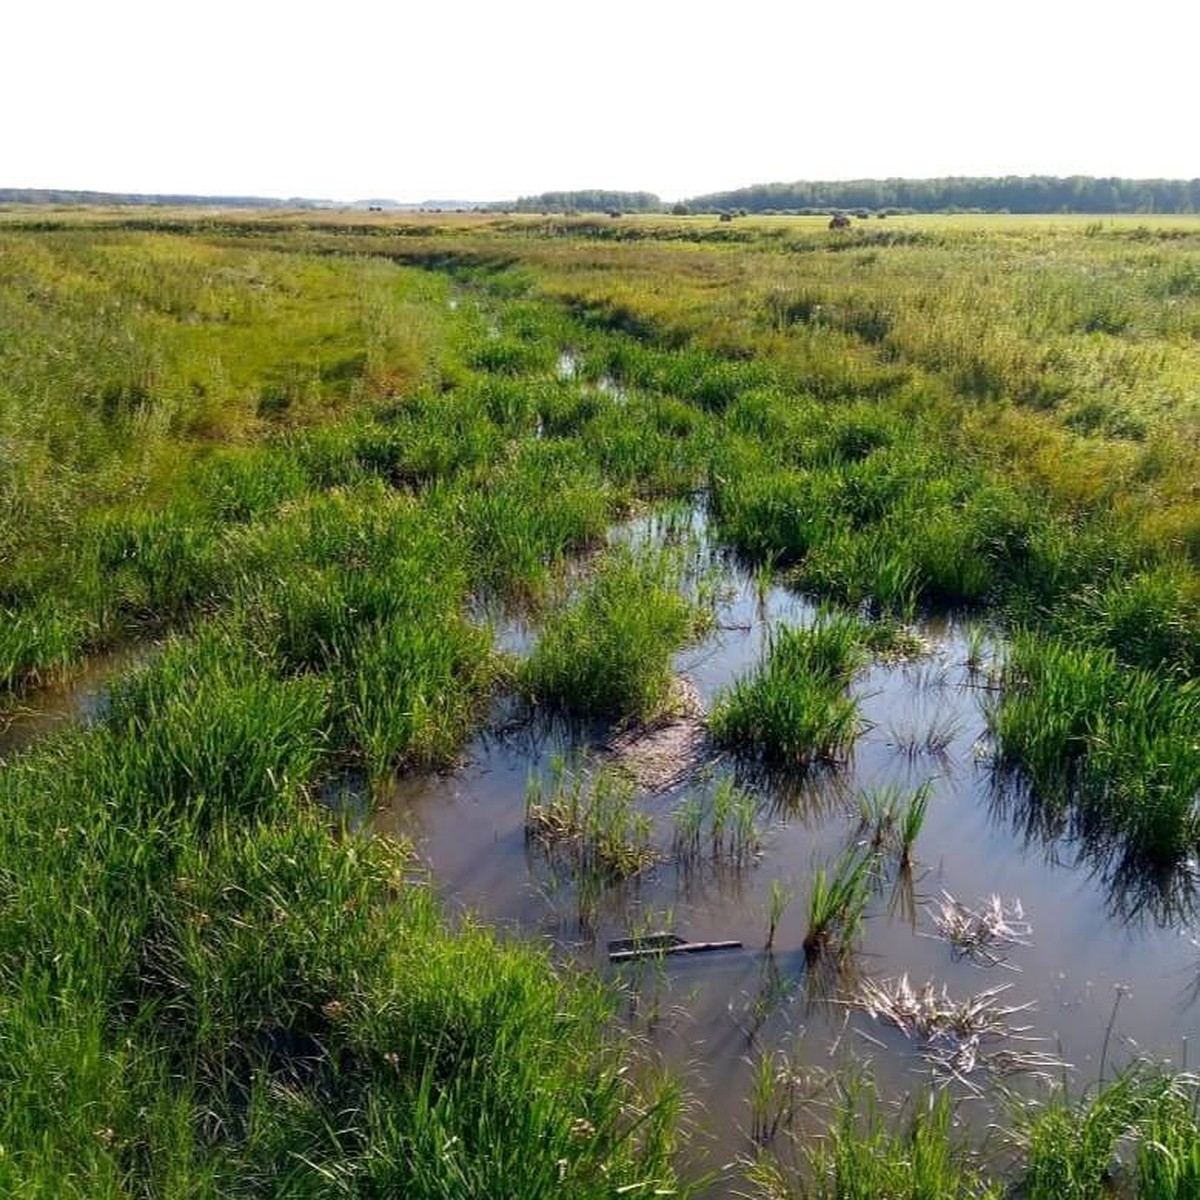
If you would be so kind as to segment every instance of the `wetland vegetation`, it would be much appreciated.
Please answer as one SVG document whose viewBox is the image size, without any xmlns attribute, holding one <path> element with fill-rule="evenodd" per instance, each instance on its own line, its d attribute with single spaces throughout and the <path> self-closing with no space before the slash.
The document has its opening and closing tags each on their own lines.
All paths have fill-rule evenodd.
<svg viewBox="0 0 1200 1200">
<path fill-rule="evenodd" d="M 987 1084 L 895 1098 L 837 1059 L 822 1080 L 765 1039 L 790 999 L 847 1013 L 882 899 L 916 929 L 920 873 L 991 833 L 1026 871 L 1080 879 L 1106 931 L 1135 916 L 1181 943 L 1192 932 L 1200 834 L 1200 226 L 1195 218 L 901 218 L 840 233 L 806 218 L 583 217 L 17 211 L 0 212 L 0 716 L 16 732 L 42 696 L 117 651 L 111 682 L 81 719 L 25 746 L 0 739 L 0 1190 L 19 1196 L 595 1196 L 746 1192 L 768 1197 L 1102 1196 L 1111 1185 L 1148 1198 L 1195 1196 L 1200 1129 L 1186 1061 L 1107 1064 L 1052 1086 L 1036 1071 L 1025 1092 L 988 1094 L 1001 1146 L 958 1114 Z M 532 880 L 550 868 L 579 890 L 570 927 L 546 944 L 443 906 L 437 864 L 422 866 L 420 825 L 376 833 L 363 811 L 463 773 L 465 757 L 506 729 L 563 729 L 572 751 L 669 722 L 687 660 L 708 706 L 706 751 L 677 795 L 656 804 L 615 767 L 543 776 L 540 744 L 517 764 L 512 823 Z M 684 1082 L 661 1068 L 655 970 L 613 983 L 573 963 L 624 901 L 625 935 L 653 928 L 665 864 L 678 873 L 680 910 L 699 925 L 751 894 L 760 983 L 743 1019 L 722 999 L 757 1059 L 749 1137 L 724 1136 L 718 1178 L 700 1179 Z M 978 733 L 953 712 L 871 743 L 873 697 L 902 682 L 916 695 L 982 698 Z M 1022 913 L 996 899 L 985 938 L 1016 930 L 1004 953 L 961 954 L 963 970 L 1016 966 L 1030 934 Z M 974 624 L 937 681 L 928 644 L 947 617 Z M 896 778 L 843 786 L 886 742 Z M 940 909 L 955 931 L 987 923 L 971 894 Z M 704 676 L 706 662 L 749 629 L 736 671 Z M 978 795 L 954 776 L 960 759 L 988 772 Z M 811 958 L 836 968 L 821 996 L 808 987 Z M 906 1053 L 858 1024 L 880 1061 Z"/>
</svg>

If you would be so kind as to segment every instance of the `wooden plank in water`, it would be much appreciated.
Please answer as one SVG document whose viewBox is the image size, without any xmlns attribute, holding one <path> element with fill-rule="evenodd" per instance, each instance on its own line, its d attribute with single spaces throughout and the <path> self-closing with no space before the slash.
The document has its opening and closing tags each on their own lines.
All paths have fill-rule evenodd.
<svg viewBox="0 0 1200 1200">
<path fill-rule="evenodd" d="M 742 942 L 734 940 L 690 942 L 676 935 L 656 934 L 643 938 L 619 939 L 609 943 L 609 962 L 624 962 L 666 955 L 703 953 L 742 948 Z"/>
</svg>

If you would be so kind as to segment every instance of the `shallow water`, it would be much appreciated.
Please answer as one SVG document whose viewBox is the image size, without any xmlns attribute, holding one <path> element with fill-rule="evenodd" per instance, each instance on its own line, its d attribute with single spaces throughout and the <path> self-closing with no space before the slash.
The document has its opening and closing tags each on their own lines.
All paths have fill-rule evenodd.
<svg viewBox="0 0 1200 1200">
<path fill-rule="evenodd" d="M 516 720 L 512 704 L 498 708 L 492 729 L 475 738 L 455 772 L 400 780 L 388 806 L 370 816 L 374 827 L 413 838 L 448 905 L 472 912 L 613 978 L 622 989 L 624 1018 L 684 1079 L 695 1106 L 697 1168 L 711 1169 L 752 1151 L 750 1096 L 754 1060 L 783 1051 L 799 1069 L 869 1064 L 886 1095 L 896 1098 L 929 1080 L 929 1068 L 913 1041 L 845 1004 L 857 978 L 932 980 L 960 998 L 1006 983 L 1005 1003 L 1033 1007 L 1013 1019 L 1041 1041 L 1029 1044 L 1073 1063 L 1076 1086 L 1095 1080 L 1106 1052 L 1110 1067 L 1136 1049 L 1186 1065 L 1188 1043 L 1200 1035 L 1200 956 L 1193 929 L 1195 874 L 1163 881 L 1120 872 L 1102 853 L 1043 836 L 1020 786 L 993 770 L 984 706 L 994 697 L 986 663 L 967 666 L 972 644 L 967 623 L 949 618 L 918 625 L 931 652 L 910 661 L 871 664 L 853 683 L 868 727 L 841 768 L 809 775 L 738 779 L 761 798 L 762 852 L 749 866 L 707 862 L 685 867 L 671 859 L 672 816 L 686 795 L 711 791 L 736 765 L 707 747 L 687 784 L 638 801 L 653 818 L 662 858 L 652 869 L 584 904 L 570 872 L 525 838 L 525 794 L 530 776 L 550 777 L 562 760 L 586 770 L 612 732 L 606 725 Z M 760 592 L 750 576 L 708 544 L 703 509 L 686 505 L 627 523 L 611 533 L 613 543 L 678 546 L 691 557 L 690 588 L 719 586 L 714 629 L 675 659 L 708 707 L 720 689 L 755 666 L 773 625 L 811 623 L 818 609 L 807 599 L 777 585 Z M 837 970 L 807 961 L 803 949 L 811 875 L 861 838 L 856 798 L 863 789 L 895 785 L 911 791 L 929 780 L 932 791 L 909 888 L 891 861 L 872 902 L 860 948 Z M 137 647 L 94 660 L 62 686 L 43 689 L 0 718 L 0 761 L 69 722 L 102 716 L 108 679 L 145 658 L 151 648 Z M 929 907 L 945 891 L 973 906 L 991 894 L 1022 903 L 1033 944 L 1008 950 L 1008 967 L 982 967 L 955 956 L 933 927 Z M 607 940 L 663 928 L 695 941 L 741 939 L 742 950 L 615 966 L 607 962 Z M 538 630 L 523 618 L 481 610 L 474 617 L 492 624 L 501 649 L 528 654 Z M 964 1119 L 983 1128 L 993 1110 L 994 1081 L 980 1068 L 953 1088 L 968 1100 Z M 764 949 L 773 881 L 796 895 L 779 922 L 771 953 Z M 354 804 L 354 781 L 329 796 L 331 804 Z M 1009 1086 L 1034 1087 L 1037 1081 L 1015 1077 Z"/>
<path fill-rule="evenodd" d="M 999 778 L 992 765 L 983 707 L 993 695 L 986 670 L 968 667 L 968 628 L 962 621 L 921 622 L 931 652 L 913 661 L 873 664 L 853 683 L 868 727 L 841 768 L 810 776 L 739 781 L 758 790 L 764 806 L 762 854 L 746 868 L 710 863 L 687 869 L 669 861 L 673 812 L 687 793 L 710 788 L 735 765 L 709 750 L 689 783 L 667 794 L 641 797 L 665 857 L 653 869 L 603 894 L 594 913 L 582 903 L 570 874 L 525 838 L 526 781 L 551 774 L 557 759 L 586 764 L 610 731 L 541 721 L 477 738 L 453 774 L 401 781 L 389 805 L 374 817 L 377 828 L 412 837 L 449 905 L 468 909 L 614 977 L 625 988 L 627 1019 L 682 1073 L 698 1107 L 700 1166 L 713 1167 L 749 1151 L 751 1060 L 784 1047 L 800 1067 L 830 1067 L 866 1060 L 886 1094 L 897 1097 L 929 1078 L 928 1066 L 905 1036 L 843 1003 L 858 976 L 944 983 L 957 998 L 1007 983 L 1006 1004 L 1033 1006 L 1012 1020 L 1041 1041 L 1026 1044 L 1074 1064 L 1077 1084 L 1096 1079 L 1116 1004 L 1108 1063 L 1126 1059 L 1134 1048 L 1183 1064 L 1188 1041 L 1200 1035 L 1200 957 L 1190 928 L 1187 892 L 1105 870 L 1103 861 L 1078 863 L 1076 848 L 1029 834 L 1019 783 Z M 860 836 L 855 797 L 864 789 L 896 785 L 912 791 L 929 780 L 932 793 L 909 888 L 891 863 L 871 905 L 860 948 L 839 970 L 807 964 L 803 948 L 810 880 L 815 866 L 832 861 Z M 677 655 L 676 667 L 694 682 L 705 703 L 757 661 L 772 625 L 810 623 L 817 611 L 809 601 L 777 586 L 759 595 L 750 577 L 701 543 L 708 571 L 719 564 L 725 582 L 712 635 Z M 927 906 L 944 891 L 973 906 L 995 892 L 1008 903 L 1019 899 L 1032 929 L 1032 945 L 1010 948 L 1007 967 L 982 967 L 959 957 L 937 936 Z M 693 940 L 740 939 L 745 949 L 614 967 L 607 963 L 607 939 L 666 928 Z M 697 512 L 635 522 L 616 533 L 616 540 L 657 542 L 703 535 L 703 518 Z M 967 1120 L 986 1123 L 992 1082 L 981 1067 L 954 1089 L 968 1099 Z M 779 922 L 772 954 L 764 950 L 770 889 L 776 879 L 796 895 Z M 506 649 L 525 652 L 535 633 L 518 622 L 497 630 Z M 1009 1086 L 1036 1087 L 1033 1078 L 1011 1077 Z"/>
<path fill-rule="evenodd" d="M 92 657 L 73 671 L 64 680 L 30 691 L 0 711 L 0 764 L 37 741 L 72 723 L 97 721 L 102 717 L 107 705 L 107 684 L 122 671 L 144 661 L 152 651 L 152 646 L 147 644 L 128 647 Z"/>
<path fill-rule="evenodd" d="M 560 352 L 556 366 L 556 377 L 562 381 L 573 381 L 581 378 L 582 364 L 578 355 L 573 350 L 565 349 Z M 627 390 L 609 375 L 601 373 L 591 385 L 614 400 L 623 402 L 627 397 Z"/>
</svg>

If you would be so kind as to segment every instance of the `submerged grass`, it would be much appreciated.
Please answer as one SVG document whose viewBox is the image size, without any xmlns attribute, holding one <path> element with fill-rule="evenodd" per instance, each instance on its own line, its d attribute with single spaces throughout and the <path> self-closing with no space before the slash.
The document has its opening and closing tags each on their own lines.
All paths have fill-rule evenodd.
<svg viewBox="0 0 1200 1200">
<path fill-rule="evenodd" d="M 744 867 L 756 858 L 761 848 L 761 833 L 758 822 L 762 801 L 752 793 L 738 787 L 731 776 L 725 776 L 717 784 L 711 795 L 694 794 L 686 798 L 674 814 L 673 850 L 677 861 L 686 868 L 705 862 Z"/>
<path fill-rule="evenodd" d="M 582 774 L 569 775 L 564 763 L 558 763 L 547 787 L 534 778 L 527 785 L 525 803 L 525 838 L 538 841 L 550 853 L 567 853 L 579 877 L 601 877 L 612 880 L 625 879 L 649 867 L 657 859 L 650 818 L 635 806 L 636 784 L 619 769 L 602 769 L 589 777 Z"/>
</svg>

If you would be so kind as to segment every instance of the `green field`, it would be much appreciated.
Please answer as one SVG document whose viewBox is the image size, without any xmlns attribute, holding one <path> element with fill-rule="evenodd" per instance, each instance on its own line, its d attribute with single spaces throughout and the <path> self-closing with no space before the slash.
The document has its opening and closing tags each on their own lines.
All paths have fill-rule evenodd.
<svg viewBox="0 0 1200 1200">
<path fill-rule="evenodd" d="M 103 654 L 138 646 L 148 661 L 115 677 L 101 715 L 9 755 L 0 771 L 0 1189 L 8 1196 L 598 1196 L 686 1194 L 684 1099 L 616 1025 L 611 991 L 532 946 L 441 916 L 408 848 L 354 828 L 319 800 L 347 780 L 377 796 L 399 775 L 450 768 L 499 700 L 613 723 L 653 720 L 670 706 L 670 656 L 705 626 L 705 605 L 669 555 L 606 547 L 615 521 L 697 497 L 723 546 L 754 571 L 858 616 L 828 619 L 823 636 L 779 644 L 714 717 L 713 734 L 737 754 L 794 764 L 840 752 L 856 735 L 844 681 L 852 666 L 918 614 L 968 611 L 991 619 L 1010 645 L 989 718 L 1000 767 L 1028 783 L 1043 819 L 1151 874 L 1191 871 L 1200 843 L 1200 218 L 896 217 L 830 232 L 821 218 L 418 216 L 10 208 L 0 214 L 0 713 L 12 719 Z M 1013 1134 L 1018 1150 L 993 1171 L 1036 1197 L 1100 1196 L 1117 1142 L 1136 1136 L 1127 1183 L 1141 1197 L 1196 1196 L 1200 1151 L 1192 1082 L 1135 1068 L 1097 1094 L 1056 1098 Z M 798 1167 L 761 1157 L 738 1185 L 766 1196 L 958 1197 L 998 1187 L 961 1155 L 941 1104 L 902 1127 L 887 1125 L 854 1100 Z M 528 659 L 500 651 L 483 613 L 519 613 L 544 632 Z"/>
</svg>

